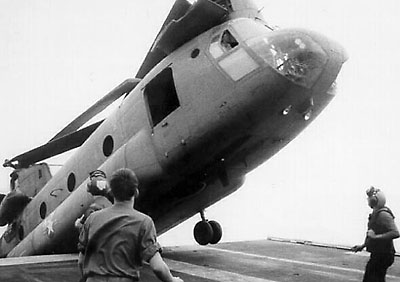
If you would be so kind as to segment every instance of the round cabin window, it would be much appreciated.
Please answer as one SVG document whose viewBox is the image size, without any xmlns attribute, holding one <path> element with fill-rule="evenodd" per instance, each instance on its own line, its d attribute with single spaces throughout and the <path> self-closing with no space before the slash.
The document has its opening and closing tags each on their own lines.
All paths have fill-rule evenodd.
<svg viewBox="0 0 400 282">
<path fill-rule="evenodd" d="M 194 49 L 191 53 L 191 58 L 195 58 L 199 55 L 200 51 L 197 47 L 196 49 Z"/>
<path fill-rule="evenodd" d="M 106 157 L 110 156 L 111 155 L 113 151 L 114 143 L 112 136 L 108 135 L 104 140 L 103 145 L 103 152 Z"/>
<path fill-rule="evenodd" d="M 45 202 L 42 202 L 40 206 L 40 211 L 39 209 L 40 215 L 40 216 L 43 220 L 46 216 L 47 210 L 47 206 Z"/>
<path fill-rule="evenodd" d="M 68 175 L 67 186 L 68 190 L 71 192 L 75 189 L 76 181 L 76 179 L 74 173 L 70 173 L 69 177 Z"/>
</svg>

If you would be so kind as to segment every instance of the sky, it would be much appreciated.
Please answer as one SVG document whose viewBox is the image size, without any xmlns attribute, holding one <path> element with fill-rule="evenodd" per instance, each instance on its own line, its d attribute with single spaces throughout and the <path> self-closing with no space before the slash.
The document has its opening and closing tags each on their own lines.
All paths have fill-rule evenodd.
<svg viewBox="0 0 400 282">
<path fill-rule="evenodd" d="M 297 27 L 318 31 L 343 45 L 349 56 L 338 79 L 338 94 L 320 116 L 293 141 L 276 155 L 247 175 L 245 184 L 236 192 L 206 210 L 207 218 L 218 221 L 223 227 L 223 241 L 252 240 L 279 237 L 350 246 L 362 243 L 366 229 L 366 220 L 370 210 L 367 205 L 365 191 L 371 184 L 382 189 L 387 197 L 387 205 L 400 217 L 400 192 L 399 188 L 400 148 L 399 120 L 400 98 L 398 91 L 398 73 L 400 62 L 398 33 L 400 1 L 395 0 L 375 1 L 369 0 L 359 1 L 284 0 L 276 1 L 258 0 L 259 5 L 267 22 L 282 28 Z M 106 1 L 0 0 L 0 87 L 1 91 L 0 118 L 0 161 L 12 157 L 45 143 L 74 118 L 124 80 L 134 76 L 174 1 L 158 0 L 134 1 L 128 0 Z M 201 216 L 195 216 L 162 236 L 160 240 L 163 245 L 194 244 L 193 227 Z M 0 191 L 7 193 L 11 168 L 0 168 Z"/>
</svg>

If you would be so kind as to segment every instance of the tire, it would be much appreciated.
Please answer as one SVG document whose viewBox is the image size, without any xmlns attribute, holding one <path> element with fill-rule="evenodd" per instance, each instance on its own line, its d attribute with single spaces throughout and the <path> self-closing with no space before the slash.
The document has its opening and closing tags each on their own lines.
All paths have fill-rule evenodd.
<svg viewBox="0 0 400 282">
<path fill-rule="evenodd" d="M 193 233 L 194 235 L 194 237 L 197 243 L 201 245 L 207 245 L 213 238 L 213 229 L 211 225 L 206 221 L 200 221 L 195 225 Z"/>
<path fill-rule="evenodd" d="M 218 222 L 214 221 L 209 221 L 209 223 L 211 226 L 213 231 L 213 235 L 212 238 L 209 243 L 212 244 L 216 244 L 221 240 L 222 236 L 222 228 L 220 224 Z"/>
</svg>

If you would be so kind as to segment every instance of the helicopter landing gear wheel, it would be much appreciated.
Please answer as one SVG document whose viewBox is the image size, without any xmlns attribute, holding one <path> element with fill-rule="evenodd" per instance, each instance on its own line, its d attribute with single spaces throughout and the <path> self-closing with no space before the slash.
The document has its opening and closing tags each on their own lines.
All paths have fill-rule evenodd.
<svg viewBox="0 0 400 282">
<path fill-rule="evenodd" d="M 213 234 L 212 238 L 209 243 L 212 244 L 216 244 L 221 240 L 222 236 L 222 229 L 221 225 L 217 222 L 212 220 L 208 222 L 212 228 L 213 232 Z"/>
<path fill-rule="evenodd" d="M 197 243 L 201 245 L 207 245 L 213 238 L 213 230 L 211 226 L 208 222 L 209 221 L 201 221 L 197 223 L 194 228 L 194 236 Z"/>
<path fill-rule="evenodd" d="M 200 213 L 202 220 L 197 223 L 194 228 L 194 237 L 197 243 L 201 245 L 214 244 L 218 243 L 220 240 L 222 236 L 222 230 L 221 226 L 218 222 L 214 221 L 210 221 L 206 220 L 204 215 L 204 211 L 201 211 Z"/>
</svg>

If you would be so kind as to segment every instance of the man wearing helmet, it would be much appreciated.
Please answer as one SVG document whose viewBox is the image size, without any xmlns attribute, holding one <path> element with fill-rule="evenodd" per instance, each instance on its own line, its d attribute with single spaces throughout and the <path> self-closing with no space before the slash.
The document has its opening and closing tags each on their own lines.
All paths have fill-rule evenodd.
<svg viewBox="0 0 400 282">
<path fill-rule="evenodd" d="M 382 191 L 371 186 L 366 192 L 368 197 L 368 204 L 373 210 L 368 219 L 368 229 L 364 243 L 361 245 L 356 245 L 351 249 L 356 252 L 363 250 L 366 246 L 366 250 L 371 253 L 370 258 L 366 266 L 364 275 L 363 282 L 384 282 L 387 270 L 394 263 L 395 248 L 394 250 L 393 239 L 399 238 L 399 232 L 394 221 L 394 216 L 391 210 L 385 206 L 386 202 L 386 199 Z"/>
</svg>

